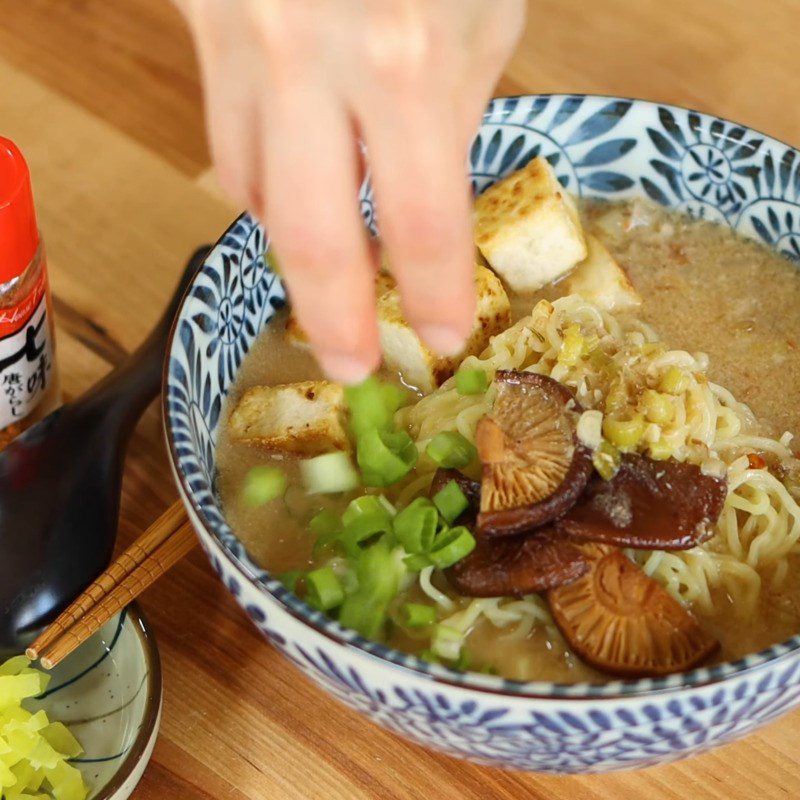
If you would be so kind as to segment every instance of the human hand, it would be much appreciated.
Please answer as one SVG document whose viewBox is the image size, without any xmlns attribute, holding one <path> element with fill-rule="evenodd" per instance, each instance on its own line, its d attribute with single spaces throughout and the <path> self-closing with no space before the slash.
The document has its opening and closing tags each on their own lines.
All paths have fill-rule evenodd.
<svg viewBox="0 0 800 800">
<path fill-rule="evenodd" d="M 523 27 L 524 0 L 177 0 L 194 34 L 204 82 L 210 143 L 220 183 L 237 200 L 265 220 L 277 252 L 299 322 L 307 332 L 317 358 L 330 377 L 345 382 L 359 381 L 379 364 L 380 354 L 375 316 L 374 275 L 376 260 L 358 210 L 357 193 L 365 171 L 356 139 L 361 138 L 368 148 L 370 172 L 380 216 L 381 238 L 399 286 L 407 318 L 430 348 L 446 356 L 458 353 L 471 328 L 474 305 L 471 204 L 465 167 L 468 148 L 492 89 Z"/>
</svg>

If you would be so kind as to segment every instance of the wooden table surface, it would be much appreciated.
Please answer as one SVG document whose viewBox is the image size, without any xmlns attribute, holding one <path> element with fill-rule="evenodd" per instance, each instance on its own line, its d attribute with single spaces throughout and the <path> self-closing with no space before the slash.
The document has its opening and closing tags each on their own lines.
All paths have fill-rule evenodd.
<svg viewBox="0 0 800 800">
<path fill-rule="evenodd" d="M 27 155 L 33 172 L 36 201 L 49 252 L 57 318 L 60 365 L 66 400 L 79 394 L 131 351 L 156 319 L 188 254 L 199 243 L 215 240 L 237 211 L 215 188 L 203 133 L 200 87 L 189 38 L 177 13 L 163 0 L 0 0 L 0 132 L 15 139 Z M 571 778 L 513 774 L 479 767 L 425 751 L 367 723 L 317 690 L 262 640 L 209 569 L 197 551 L 142 599 L 158 636 L 165 678 L 164 715 L 155 755 L 134 797 L 138 800 L 177 800 L 267 798 L 484 800 L 488 798 L 779 798 L 800 796 L 800 715 L 792 714 L 746 740 L 679 764 L 633 773 Z M 578 91 L 633 96 L 687 105 L 742 121 L 792 143 L 800 143 L 800 88 L 796 80 L 798 0 L 707 0 L 540 0 L 532 3 L 527 31 L 497 93 Z M 154 405 L 139 424 L 129 450 L 121 517 L 121 543 L 127 543 L 176 498 L 165 455 L 160 414 Z"/>
</svg>

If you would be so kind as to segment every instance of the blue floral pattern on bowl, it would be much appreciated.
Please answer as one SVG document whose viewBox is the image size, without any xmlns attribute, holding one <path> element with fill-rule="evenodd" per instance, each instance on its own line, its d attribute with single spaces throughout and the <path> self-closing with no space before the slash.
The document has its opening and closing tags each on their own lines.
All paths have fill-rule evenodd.
<svg viewBox="0 0 800 800">
<path fill-rule="evenodd" d="M 207 259 L 189 291 L 177 319 L 169 353 L 165 416 L 174 470 L 187 508 L 214 569 L 263 634 L 305 673 L 335 697 L 380 724 L 425 745 L 478 762 L 524 770 L 556 772 L 591 772 L 647 766 L 694 754 L 743 735 L 800 703 L 800 636 L 738 661 L 665 678 L 578 685 L 510 681 L 491 676 L 458 673 L 363 639 L 303 603 L 255 563 L 225 521 L 214 492 L 214 450 L 224 398 L 242 360 L 258 334 L 285 302 L 283 286 L 263 260 L 269 243 L 263 228 L 246 214 L 234 222 Z M 476 193 L 539 154 L 551 163 L 565 188 L 578 196 L 608 198 L 643 197 L 725 225 L 764 242 L 792 258 L 800 259 L 800 159 L 793 148 L 738 124 L 680 108 L 621 98 L 582 96 L 533 96 L 495 99 L 489 107 L 470 151 L 469 168 Z M 378 218 L 368 182 L 359 196 L 363 219 L 375 231 Z"/>
</svg>

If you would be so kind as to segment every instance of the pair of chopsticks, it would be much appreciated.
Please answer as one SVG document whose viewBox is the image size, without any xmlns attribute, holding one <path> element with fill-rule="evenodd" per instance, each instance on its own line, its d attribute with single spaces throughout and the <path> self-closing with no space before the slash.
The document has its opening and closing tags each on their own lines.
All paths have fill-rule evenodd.
<svg viewBox="0 0 800 800">
<path fill-rule="evenodd" d="M 178 500 L 125 551 L 38 637 L 26 651 L 26 655 L 33 661 L 38 659 L 42 668 L 50 670 L 88 639 L 115 615 L 129 604 L 193 549 L 198 541 L 186 516 L 182 503 Z"/>
</svg>

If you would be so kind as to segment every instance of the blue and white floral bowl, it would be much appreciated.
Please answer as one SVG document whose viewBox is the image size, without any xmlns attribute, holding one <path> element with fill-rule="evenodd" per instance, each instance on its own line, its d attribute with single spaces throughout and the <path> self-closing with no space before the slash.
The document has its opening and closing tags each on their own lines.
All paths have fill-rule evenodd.
<svg viewBox="0 0 800 800">
<path fill-rule="evenodd" d="M 168 355 L 165 416 L 173 466 L 184 503 L 215 570 L 263 634 L 305 673 L 334 696 L 376 722 L 419 743 L 484 764 L 557 773 L 610 771 L 666 763 L 738 738 L 800 704 L 800 636 L 738 661 L 665 678 L 578 685 L 509 681 L 490 676 L 457 673 L 363 639 L 307 606 L 253 562 L 225 521 L 214 491 L 215 449 L 223 399 L 254 339 L 286 300 L 281 282 L 266 266 L 267 233 L 246 213 L 233 223 L 210 254 L 187 293 L 175 325 Z M 725 224 L 794 258 L 800 258 L 800 159 L 795 149 L 740 125 L 681 108 L 619 98 L 584 96 L 534 96 L 494 100 L 469 154 L 473 184 L 476 192 L 540 154 L 552 164 L 565 187 L 575 195 L 615 199 L 639 196 Z M 368 185 L 360 194 L 363 218 L 374 230 L 375 212 Z"/>
</svg>

